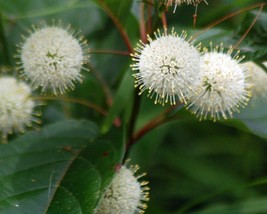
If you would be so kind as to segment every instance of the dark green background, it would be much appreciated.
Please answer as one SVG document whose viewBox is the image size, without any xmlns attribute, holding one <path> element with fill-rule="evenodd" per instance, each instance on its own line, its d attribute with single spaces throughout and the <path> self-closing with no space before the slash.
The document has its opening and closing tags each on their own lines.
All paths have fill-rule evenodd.
<svg viewBox="0 0 267 214">
<path fill-rule="evenodd" d="M 267 140 L 267 113 L 266 100 L 253 105 L 249 104 L 248 108 L 235 115 L 234 119 L 215 123 L 208 121 L 200 122 L 184 109 L 175 112 L 177 119 L 154 130 L 146 135 L 133 148 L 130 154 L 133 163 L 138 163 L 141 168 L 140 173 L 144 171 L 149 174 L 143 179 L 150 181 L 151 192 L 147 210 L 147 214 L 176 214 L 181 213 L 204 214 L 260 214 L 267 213 Z M 64 24 L 69 24 L 87 38 L 90 49 L 95 50 L 118 50 L 127 51 L 116 28 L 97 0 L 92 1 L 88 0 L 0 0 L 1 25 L 0 30 L 0 65 L 1 71 L 8 69 L 11 75 L 17 76 L 15 55 L 17 49 L 16 45 L 21 42 L 21 35 L 26 35 L 32 24 L 37 24 L 43 21 L 62 20 Z M 82 71 L 85 78 L 83 84 L 78 84 L 76 90 L 68 93 L 68 96 L 86 99 L 108 110 L 110 115 L 106 118 L 93 110 L 77 104 L 59 101 L 48 101 L 40 109 L 43 113 L 41 117 L 44 126 L 68 119 L 85 119 L 92 120 L 100 130 L 108 132 L 113 118 L 117 115 L 121 117 L 122 127 L 127 129 L 133 97 L 133 84 L 132 72 L 128 65 L 132 63 L 130 57 L 107 54 L 96 54 L 92 53 L 90 59 L 93 72 Z M 198 16 L 196 29 L 192 27 L 194 6 L 180 6 L 173 15 L 172 8 L 167 15 L 168 25 L 178 32 L 184 28 L 193 34 L 200 31 L 206 26 L 227 15 L 262 1 L 248 0 L 209 0 L 209 5 L 201 4 L 198 9 Z M 198 37 L 197 40 L 207 44 L 211 41 L 218 44 L 223 41 L 226 46 L 234 44 L 238 41 L 256 16 L 259 8 L 247 11 L 227 20 Z M 241 54 L 246 55 L 245 61 L 253 60 L 259 64 L 267 60 L 267 12 L 265 8 L 255 25 L 240 46 Z M 139 39 L 138 14 L 138 1 L 133 2 L 129 0 L 105 0 L 106 4 L 125 29 L 134 48 Z M 80 140 L 87 150 L 91 164 L 100 172 L 109 164 L 114 164 L 120 161 L 123 154 L 121 147 L 116 141 L 122 141 L 114 136 L 109 138 L 115 150 L 113 162 L 94 163 L 94 158 L 98 160 L 101 149 L 94 144 Z M 19 166 L 10 166 L 3 152 L 10 151 L 18 161 L 24 158 L 18 153 L 12 148 L 17 148 L 23 155 L 33 149 L 23 147 L 20 151 L 19 143 L 26 139 L 17 140 L 18 135 L 14 135 L 9 138 L 14 141 L 7 145 L 5 149 L 0 149 L 2 159 L 0 171 L 10 170 L 12 177 Z M 143 94 L 141 100 L 141 109 L 137 122 L 136 131 L 162 111 L 168 107 L 155 106 L 152 101 Z M 80 187 L 87 182 L 96 185 L 92 180 L 95 175 L 78 170 L 83 164 L 77 161 L 75 169 L 67 168 L 69 177 L 65 178 L 67 183 L 80 179 L 83 181 Z M 110 111 L 102 88 L 95 77 L 94 72 L 99 72 L 107 83 L 114 99 L 114 104 Z M 162 27 L 157 8 L 153 14 L 153 26 L 155 30 Z M 90 200 L 99 200 L 99 195 L 86 200 L 82 198 L 77 200 L 85 201 L 85 207 L 90 206 Z M 38 133 L 30 136 L 29 145 L 41 137 Z M 39 203 L 28 191 L 25 196 L 34 204 Z M 3 186 L 8 179 L 9 184 L 14 187 L 14 181 L 1 176 Z M 9 200 L 1 193 L 0 206 Z M 55 204 L 50 207 L 51 213 L 59 213 Z M 32 210 L 20 211 L 11 213 L 39 213 Z M 107 184 L 113 176 L 111 172 L 105 176 Z M 63 213 L 88 213 L 84 211 L 67 211 Z M 105 147 L 107 143 L 103 143 L 104 148 L 110 151 L 109 146 Z M 61 196 L 62 204 L 66 203 Z M 37 90 L 34 95 L 39 96 Z M 30 161 L 36 160 L 32 156 Z M 76 126 L 81 131 L 82 127 Z M 75 145 L 75 139 L 71 144 Z M 80 206 L 74 203 L 74 207 Z M 43 158 L 54 158 L 49 156 Z M 77 174 L 73 172 L 78 169 Z M 58 142 L 63 143 L 59 138 Z M 13 188 L 15 194 L 17 190 Z M 54 150 L 59 149 L 55 146 Z"/>
</svg>

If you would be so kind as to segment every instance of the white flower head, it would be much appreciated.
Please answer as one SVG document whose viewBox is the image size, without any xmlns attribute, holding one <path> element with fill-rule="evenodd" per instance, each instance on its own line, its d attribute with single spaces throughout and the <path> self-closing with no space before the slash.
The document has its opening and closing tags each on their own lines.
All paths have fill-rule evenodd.
<svg viewBox="0 0 267 214">
<path fill-rule="evenodd" d="M 148 192 L 149 188 L 147 186 L 148 182 L 143 181 L 142 183 L 137 180 L 145 174 L 136 177 L 134 174 L 140 168 L 137 166 L 131 166 L 129 169 L 125 166 L 121 166 L 121 167 L 113 179 L 110 186 L 106 191 L 97 208 L 94 214 L 130 214 L 143 213 L 147 206 L 145 202 L 149 200 L 148 196 Z"/>
<path fill-rule="evenodd" d="M 267 74 L 261 67 L 254 63 L 254 62 L 251 61 L 249 62 L 244 63 L 244 66 L 247 68 L 249 76 L 250 76 L 250 80 L 252 84 L 253 85 L 251 90 L 252 92 L 252 96 L 251 101 L 266 101 L 267 99 Z"/>
<path fill-rule="evenodd" d="M 204 3 L 208 4 L 206 0 L 165 0 L 165 4 L 168 8 L 168 6 L 172 6 L 174 4 L 175 6 L 174 11 L 175 13 L 176 8 L 182 4 L 193 5 L 195 6 L 202 2 L 206 2 Z"/>
<path fill-rule="evenodd" d="M 188 98 L 193 92 L 192 86 L 196 84 L 200 62 L 200 54 L 196 47 L 194 47 L 192 38 L 186 41 L 187 33 L 183 31 L 180 36 L 175 33 L 174 30 L 168 36 L 166 28 L 163 34 L 159 31 L 155 34 L 156 39 L 152 40 L 148 35 L 149 44 L 145 44 L 140 41 L 137 48 L 135 49 L 136 53 L 132 56 L 134 63 L 132 66 L 133 70 L 139 71 L 133 75 L 135 79 L 135 86 L 140 88 L 140 95 L 147 89 L 151 99 L 155 94 L 155 104 L 159 103 L 163 105 L 168 102 L 172 105 L 176 105 L 176 97 L 178 97 L 180 101 L 186 103 Z"/>
<path fill-rule="evenodd" d="M 0 80 L 0 131 L 3 137 L 6 138 L 8 134 L 12 134 L 13 131 L 20 132 L 24 132 L 26 127 L 31 125 L 32 121 L 36 121 L 33 114 L 33 110 L 35 106 L 35 102 L 30 98 L 31 92 L 30 87 L 24 83 L 18 81 L 12 77 L 1 77 Z"/>
<path fill-rule="evenodd" d="M 43 92 L 51 91 L 53 94 L 57 95 L 58 93 L 62 94 L 69 89 L 74 89 L 74 83 L 82 81 L 81 69 L 83 68 L 83 64 L 88 60 L 87 42 L 81 37 L 79 38 L 75 38 L 75 33 L 71 30 L 70 26 L 64 27 L 60 22 L 49 27 L 45 24 L 38 27 L 33 27 L 33 30 L 27 38 L 24 38 L 24 42 L 20 45 L 19 56 L 20 60 L 21 60 L 19 69 L 21 70 L 23 77 L 30 81 L 31 84 L 34 89 L 41 87 Z"/>
<path fill-rule="evenodd" d="M 244 107 L 248 102 L 250 95 L 249 89 L 251 85 L 247 82 L 248 76 L 245 68 L 239 63 L 243 58 L 239 56 L 239 52 L 238 50 L 232 58 L 233 49 L 231 47 L 225 54 L 222 44 L 220 47 L 216 46 L 213 50 L 211 43 L 211 52 L 204 53 L 201 59 L 201 64 L 200 68 L 201 78 L 200 85 L 196 85 L 196 94 L 190 98 L 188 107 L 201 120 L 209 117 L 215 121 L 222 117 L 226 119 L 233 116 L 233 112 L 239 112 L 239 107 Z"/>
</svg>

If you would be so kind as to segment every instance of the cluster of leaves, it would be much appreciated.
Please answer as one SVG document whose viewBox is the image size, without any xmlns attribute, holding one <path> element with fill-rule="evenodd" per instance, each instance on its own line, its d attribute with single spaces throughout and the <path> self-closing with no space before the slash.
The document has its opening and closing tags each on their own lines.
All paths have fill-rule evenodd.
<svg viewBox="0 0 267 214">
<path fill-rule="evenodd" d="M 28 0 L 27 2 L 16 0 L 0 0 L 0 66 L 12 71 L 16 64 L 12 56 L 16 51 L 15 44 L 19 43 L 21 34 L 25 33 L 31 24 L 36 24 L 43 20 L 61 19 L 65 23 L 69 23 L 76 29 L 80 29 L 87 39 L 92 50 L 90 69 L 90 73 L 83 72 L 86 80 L 67 96 L 87 100 L 104 109 L 105 117 L 94 110 L 84 106 L 64 101 L 64 97 L 54 101 L 48 101 L 42 110 L 43 126 L 40 131 L 29 132 L 23 136 L 13 136 L 13 140 L 7 145 L 1 145 L 0 154 L 0 213 L 6 214 L 27 213 L 92 213 L 103 193 L 113 177 L 117 164 L 121 163 L 125 153 L 125 132 L 129 127 L 134 96 L 132 72 L 129 67 L 131 61 L 130 57 L 112 54 L 93 54 L 95 50 L 106 50 L 129 51 L 122 41 L 118 28 L 127 33 L 133 47 L 139 39 L 140 1 L 126 0 Z M 129 155 L 133 162 L 139 163 L 143 171 L 147 171 L 151 187 L 151 200 L 146 213 L 160 214 L 175 213 L 215 214 L 240 213 L 267 213 L 267 181 L 266 166 L 267 111 L 264 102 L 246 108 L 231 121 L 213 123 L 208 121 L 199 123 L 195 118 L 182 109 L 176 109 L 164 115 L 173 121 L 148 132 L 133 148 Z M 251 0 L 233 1 L 221 0 L 199 5 L 198 11 L 197 28 L 192 28 L 192 16 L 195 7 L 185 6 L 179 7 L 174 15 L 170 10 L 167 15 L 168 25 L 175 27 L 176 31 L 186 29 L 192 34 L 200 34 L 196 39 L 204 44 L 223 42 L 227 45 L 237 44 L 258 14 L 259 7 L 252 8 L 250 4 L 260 2 Z M 239 46 L 247 61 L 253 60 L 259 63 L 267 59 L 267 12 L 262 11 L 255 24 Z M 142 97 L 140 110 L 135 127 L 136 132 L 151 123 L 152 119 L 163 113 L 169 107 L 155 106 L 151 100 Z M 157 8 L 152 11 L 153 20 L 152 27 L 156 29 L 161 27 L 160 15 L 163 8 Z M 223 17 L 230 17 L 232 12 L 244 10 L 203 33 L 203 29 Z M 113 127 L 114 123 L 121 128 Z"/>
</svg>

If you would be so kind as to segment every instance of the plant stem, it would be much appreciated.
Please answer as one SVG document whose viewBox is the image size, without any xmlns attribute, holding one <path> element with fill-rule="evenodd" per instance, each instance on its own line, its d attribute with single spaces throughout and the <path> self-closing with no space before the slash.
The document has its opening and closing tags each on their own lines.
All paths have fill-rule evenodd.
<svg viewBox="0 0 267 214">
<path fill-rule="evenodd" d="M 152 32 L 152 4 L 151 0 L 150 0 L 148 6 L 148 14 L 147 29 L 147 34 L 151 34 Z"/>
<path fill-rule="evenodd" d="M 90 53 L 97 54 L 110 54 L 115 55 L 126 56 L 130 56 L 130 53 L 125 51 L 109 50 L 92 50 L 91 48 Z"/>
<path fill-rule="evenodd" d="M 155 118 L 149 122 L 145 125 L 133 135 L 133 140 L 132 142 L 133 144 L 144 136 L 151 131 L 156 128 L 163 124 L 164 124 L 170 121 L 174 118 L 176 118 L 175 116 L 169 117 L 167 117 L 168 113 L 169 113 L 173 110 L 179 107 L 182 104 L 177 104 L 179 105 L 172 106 L 164 111 Z M 133 145 L 128 145 L 126 146 L 130 147 Z"/>
<path fill-rule="evenodd" d="M 197 18 L 197 13 L 198 5 L 196 5 L 195 8 L 195 13 L 193 15 L 193 28 L 197 27 L 196 26 Z"/>
<path fill-rule="evenodd" d="M 0 41 L 2 41 L 3 52 L 2 56 L 3 56 L 4 65 L 12 66 L 11 65 L 11 64 L 9 56 L 9 52 L 7 44 L 8 44 L 6 38 L 4 30 L 3 16 L 1 12 L 0 13 Z"/>
<path fill-rule="evenodd" d="M 139 27 L 141 40 L 145 43 L 147 42 L 147 38 L 146 34 L 147 34 L 146 30 L 145 17 L 144 18 L 145 11 L 144 13 L 145 9 L 145 5 L 144 3 L 140 3 L 140 22 Z"/>
<path fill-rule="evenodd" d="M 80 104 L 93 109 L 99 113 L 103 115 L 107 115 L 107 112 L 103 109 L 95 104 L 86 100 L 74 98 L 68 97 L 62 97 L 46 96 L 37 96 L 39 97 L 34 97 L 31 99 L 36 100 L 57 100 L 69 102 L 74 103 Z"/>
<path fill-rule="evenodd" d="M 151 121 L 149 122 L 145 125 L 138 131 L 133 135 L 127 143 L 126 148 L 126 153 L 124 159 L 124 161 L 126 161 L 130 150 L 131 148 L 137 141 L 150 132 L 161 125 L 165 124 L 168 122 L 174 120 L 172 119 L 176 119 L 176 116 L 167 117 L 168 113 L 182 105 L 180 102 L 178 105 L 172 106 L 166 110 L 164 111 Z"/>
<path fill-rule="evenodd" d="M 161 18 L 164 31 L 165 33 L 165 28 L 166 30 L 168 26 L 166 16 L 166 11 L 164 11 L 163 13 L 162 11 Z"/>
<path fill-rule="evenodd" d="M 140 110 L 141 98 L 138 94 L 139 93 L 137 88 L 135 88 L 134 95 L 134 100 L 131 115 L 130 117 L 128 130 L 127 137 L 126 150 L 124 162 L 127 157 L 129 153 L 129 149 L 134 143 L 133 135 L 135 126 L 138 116 Z M 144 5 L 142 2 L 140 5 L 140 21 L 139 25 L 140 35 L 142 42 L 146 43 L 147 42 L 146 31 L 146 27 L 144 17 Z"/>
<path fill-rule="evenodd" d="M 88 66 L 90 70 L 93 74 L 101 86 L 104 93 L 106 97 L 106 101 L 109 107 L 110 106 L 111 106 L 113 102 L 113 99 L 111 91 L 107 83 L 103 77 L 102 77 L 101 73 L 94 68 L 90 63 L 87 63 Z"/>
<path fill-rule="evenodd" d="M 264 5 L 263 3 L 260 7 L 260 9 L 258 13 L 257 14 L 257 15 L 249 27 L 239 40 L 233 47 L 233 49 L 236 49 L 241 43 L 250 31 L 255 24 L 259 17 L 264 7 Z"/>
<path fill-rule="evenodd" d="M 130 40 L 121 23 L 113 13 L 103 0 L 99 0 L 99 4 L 100 3 L 102 7 L 109 16 L 118 30 L 121 35 L 122 38 L 129 52 L 132 53 L 134 52 L 134 50 L 131 44 Z"/>
<path fill-rule="evenodd" d="M 200 35 L 204 33 L 210 29 L 216 26 L 224 21 L 237 15 L 242 13 L 253 9 L 258 7 L 262 7 L 266 5 L 266 3 L 260 3 L 253 5 L 243 9 L 237 11 L 229 14 L 216 21 L 205 27 L 203 28 L 205 29 L 197 33 L 193 36 L 193 38 L 197 38 Z"/>
</svg>

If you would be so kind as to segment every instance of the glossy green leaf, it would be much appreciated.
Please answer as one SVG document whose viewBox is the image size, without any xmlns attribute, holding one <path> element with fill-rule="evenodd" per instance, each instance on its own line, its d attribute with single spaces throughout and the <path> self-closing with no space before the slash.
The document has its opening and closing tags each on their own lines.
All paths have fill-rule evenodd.
<svg viewBox="0 0 267 214">
<path fill-rule="evenodd" d="M 252 98 L 252 99 L 248 106 L 244 109 L 242 109 L 240 113 L 235 115 L 235 117 L 239 119 L 248 127 L 251 132 L 264 138 L 267 138 L 267 108 L 266 110 L 267 101 L 265 100 L 257 100 L 256 98 Z"/>
<path fill-rule="evenodd" d="M 127 70 L 121 83 L 119 87 L 115 96 L 113 104 L 106 118 L 102 127 L 102 130 L 104 133 L 108 131 L 112 124 L 112 123 L 117 116 L 121 113 L 124 108 L 124 107 L 128 105 L 131 97 L 133 97 L 134 85 L 133 76 L 132 78 L 131 71 L 129 70 Z"/>
<path fill-rule="evenodd" d="M 59 213 L 75 213 L 79 214 L 86 213 L 91 214 L 96 206 L 101 195 L 111 180 L 114 173 L 116 165 L 121 162 L 123 150 L 121 133 L 114 138 L 105 139 L 105 136 L 98 140 L 98 128 L 92 122 L 71 120 L 61 122 L 48 126 L 37 132 L 30 133 L 6 145 L 1 145 L 0 154 L 0 214 L 21 214 L 32 213 L 39 214 L 48 213 L 52 214 Z"/>
<path fill-rule="evenodd" d="M 259 10 L 255 10 L 247 14 L 247 15 L 239 28 L 236 33 L 236 35 L 234 39 L 238 40 L 244 35 L 251 25 L 255 19 L 257 20 L 249 32 L 244 39 L 241 44 L 240 49 L 243 52 L 241 53 L 246 55 L 246 60 L 266 59 L 267 57 L 267 52 L 266 48 L 267 44 L 267 12 L 263 12 L 259 15 L 258 19 L 257 17 L 259 12 Z"/>
<path fill-rule="evenodd" d="M 256 197 L 252 199 L 248 199 L 238 203 L 230 204 L 221 204 L 213 205 L 201 211 L 195 212 L 191 212 L 191 214 L 235 214 L 239 213 L 242 214 L 267 213 L 267 198 L 256 198 Z"/>
<path fill-rule="evenodd" d="M 123 0 L 125 1 L 117 0 L 93 0 L 95 3 L 99 5 L 99 7 L 103 9 L 109 16 L 113 16 L 121 22 L 123 23 L 127 20 L 127 16 L 129 15 L 131 8 L 133 0 Z"/>
</svg>

